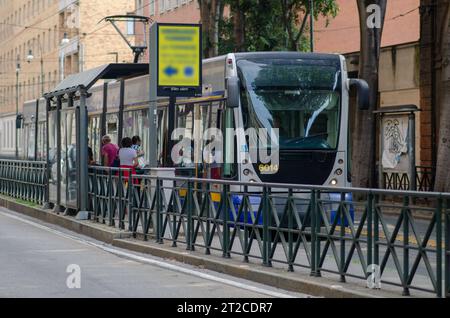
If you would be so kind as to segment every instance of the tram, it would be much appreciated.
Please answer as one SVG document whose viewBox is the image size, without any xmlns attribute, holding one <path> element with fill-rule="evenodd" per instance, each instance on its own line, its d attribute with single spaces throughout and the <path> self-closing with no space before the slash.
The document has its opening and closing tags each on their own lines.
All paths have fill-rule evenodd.
<svg viewBox="0 0 450 318">
<path fill-rule="evenodd" d="M 367 106 L 368 88 L 364 81 L 348 78 L 345 59 L 342 55 L 292 52 L 258 52 L 254 53 L 234 53 L 203 60 L 203 96 L 194 98 L 178 98 L 175 108 L 175 130 L 183 133 L 183 138 L 197 140 L 208 129 L 214 128 L 224 133 L 224 145 L 221 150 L 223 161 L 218 163 L 202 162 L 192 164 L 192 160 L 183 160 L 175 167 L 191 168 L 192 176 L 211 179 L 221 179 L 256 183 L 263 182 L 320 185 L 336 187 L 351 187 L 349 120 L 349 90 L 352 85 L 356 86 L 361 110 Z M 118 144 L 121 137 L 139 135 L 145 150 L 149 142 L 149 75 L 107 82 L 90 88 L 87 100 L 89 144 L 93 151 L 95 160 L 101 164 L 101 137 L 107 134 Z M 24 108 L 22 136 L 24 146 L 21 152 L 21 157 L 42 159 L 46 157 L 44 146 L 45 140 L 45 100 L 27 102 Z M 248 157 L 253 147 L 268 148 L 268 143 L 258 136 L 256 144 L 248 134 L 228 134 L 229 130 L 233 131 L 251 129 L 278 130 L 278 137 L 275 142 L 278 156 L 276 164 L 259 161 Z M 158 165 L 164 168 L 169 162 L 171 152 L 168 147 L 170 137 L 178 140 L 178 136 L 168 136 L 168 98 L 159 98 L 157 115 Z M 63 111 L 61 121 L 62 128 L 63 170 L 70 171 L 70 154 L 76 142 L 76 115 L 72 110 Z M 54 121 L 49 117 L 49 138 L 55 140 Z M 210 141 L 206 137 L 195 150 L 202 153 Z M 52 151 L 56 141 L 50 143 L 49 160 L 53 158 Z M 32 120 L 32 116 L 38 116 L 38 121 Z M 36 112 L 36 102 L 41 106 Z M 148 161 L 149 151 L 145 152 Z"/>
</svg>

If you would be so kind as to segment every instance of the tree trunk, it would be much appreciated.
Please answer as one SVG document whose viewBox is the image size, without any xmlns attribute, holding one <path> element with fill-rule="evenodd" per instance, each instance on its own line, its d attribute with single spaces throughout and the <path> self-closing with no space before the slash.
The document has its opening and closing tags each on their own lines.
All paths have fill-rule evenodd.
<svg viewBox="0 0 450 318">
<path fill-rule="evenodd" d="M 231 7 L 232 16 L 233 20 L 233 29 L 235 44 L 235 51 L 237 52 L 241 52 L 245 51 L 245 23 L 244 19 L 245 19 L 244 15 L 240 7 L 239 2 L 240 1 L 235 1 Z"/>
<path fill-rule="evenodd" d="M 221 0 L 199 0 L 198 2 L 199 4 L 203 35 L 203 52 L 204 58 L 212 57 L 218 55 L 218 41 L 219 25 L 220 15 L 222 11 L 221 8 L 223 5 Z"/>
<path fill-rule="evenodd" d="M 213 56 L 218 56 L 219 52 L 219 45 L 218 47 L 219 41 L 219 23 L 221 18 L 223 14 L 223 1 L 219 0 L 215 0 L 214 22 L 213 20 L 214 25 L 214 29 L 213 27 L 211 31 L 212 45 L 212 52 Z"/>
<path fill-rule="evenodd" d="M 436 173 L 434 190 L 441 192 L 450 192 L 450 169 L 448 169 L 450 157 L 450 24 L 450 5 L 448 0 L 444 0 L 438 2 L 437 9 L 437 22 L 436 31 L 437 37 L 433 57 L 438 65 L 441 64 L 441 70 L 437 69 L 437 77 L 441 78 L 437 92 L 431 92 L 437 94 L 436 99 L 440 105 L 439 110 L 439 127 L 437 145 L 437 152 Z"/>
<path fill-rule="evenodd" d="M 358 110 L 355 116 L 355 130 L 353 134 L 352 175 L 353 186 L 366 188 L 375 186 L 375 150 L 376 139 L 375 137 L 376 123 L 373 111 L 377 109 L 378 105 L 378 98 L 379 62 L 381 41 L 386 9 L 386 0 L 357 0 L 360 22 L 360 36 L 361 40 L 360 59 L 360 71 L 359 78 L 366 80 L 369 85 L 370 91 L 369 95 L 370 103 L 369 109 L 364 111 Z M 376 4 L 380 7 L 381 19 L 381 28 L 369 28 L 367 22 L 369 17 L 372 12 L 367 13 L 367 7 L 372 4 Z"/>
</svg>

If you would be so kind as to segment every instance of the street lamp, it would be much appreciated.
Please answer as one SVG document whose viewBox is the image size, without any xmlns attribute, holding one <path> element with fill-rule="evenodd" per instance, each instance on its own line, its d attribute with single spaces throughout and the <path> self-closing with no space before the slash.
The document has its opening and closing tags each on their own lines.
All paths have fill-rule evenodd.
<svg viewBox="0 0 450 318">
<path fill-rule="evenodd" d="M 61 41 L 61 45 L 65 45 L 69 43 L 70 43 L 70 38 L 69 40 L 68 35 L 65 31 L 63 37 L 63 39 Z"/>
<path fill-rule="evenodd" d="M 18 112 L 19 106 L 19 73 L 21 69 L 20 61 L 20 57 L 18 56 L 17 55 L 16 70 L 16 120 L 15 139 L 15 156 L 17 160 L 18 158 L 19 153 L 18 148 L 18 132 L 19 126 L 18 128 L 19 116 Z"/>
<path fill-rule="evenodd" d="M 40 46 L 40 43 L 37 44 L 39 44 L 40 56 L 41 57 L 40 60 L 41 72 L 40 76 L 41 84 L 41 96 L 45 95 L 44 94 L 44 74 L 43 61 L 43 57 L 42 50 Z M 34 56 L 32 50 L 30 49 L 27 56 L 27 62 L 30 63 L 31 63 L 34 58 Z"/>
</svg>

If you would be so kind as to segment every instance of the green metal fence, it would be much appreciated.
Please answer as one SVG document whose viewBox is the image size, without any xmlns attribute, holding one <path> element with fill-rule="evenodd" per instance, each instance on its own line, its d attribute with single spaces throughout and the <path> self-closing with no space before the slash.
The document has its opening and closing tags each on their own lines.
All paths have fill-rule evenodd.
<svg viewBox="0 0 450 318">
<path fill-rule="evenodd" d="M 448 203 L 450 194 L 342 188 L 281 184 L 261 184 L 187 178 L 158 178 L 147 176 L 122 176 L 128 173 L 121 169 L 92 168 L 90 172 L 90 185 L 89 194 L 95 220 L 129 230 L 135 236 L 145 240 L 154 239 L 158 242 L 170 241 L 173 246 L 182 245 L 188 250 L 197 250 L 226 257 L 240 257 L 245 262 L 260 262 L 266 266 L 284 267 L 290 271 L 303 271 L 315 276 L 337 277 L 341 283 L 351 280 L 373 281 L 394 290 L 399 288 L 403 295 L 409 295 L 412 291 L 432 293 L 440 297 L 449 297 L 450 279 L 449 230 L 450 212 Z"/>
<path fill-rule="evenodd" d="M 384 189 L 391 190 L 410 190 L 410 178 L 407 172 L 383 172 L 383 180 L 384 184 L 382 185 Z M 433 191 L 434 179 L 434 168 L 426 166 L 416 166 L 416 189 L 419 191 Z"/>
<path fill-rule="evenodd" d="M 30 161 L 6 160 L 1 159 L 0 162 L 0 194 L 6 195 L 21 200 L 31 202 L 37 204 L 43 204 L 47 185 L 46 170 L 46 162 Z"/>
<path fill-rule="evenodd" d="M 240 258 L 246 263 L 260 262 L 266 266 L 285 268 L 290 271 L 306 272 L 313 276 L 335 277 L 340 282 L 352 281 L 366 283 L 382 283 L 382 287 L 400 291 L 403 295 L 432 293 L 439 297 L 450 297 L 450 194 L 444 193 L 378 190 L 351 188 L 335 188 L 292 184 L 244 183 L 231 181 L 198 179 L 185 177 L 165 178 L 132 175 L 128 169 L 96 167 L 89 167 L 89 200 L 93 220 L 131 232 L 136 237 L 161 243 L 165 241 L 207 254 L 216 254 L 226 258 Z M 0 160 L 0 194 L 43 205 L 47 189 L 46 162 Z"/>
</svg>

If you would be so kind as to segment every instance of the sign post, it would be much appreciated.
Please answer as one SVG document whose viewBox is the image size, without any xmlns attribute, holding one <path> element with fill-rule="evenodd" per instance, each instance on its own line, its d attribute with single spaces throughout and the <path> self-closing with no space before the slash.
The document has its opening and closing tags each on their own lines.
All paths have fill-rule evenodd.
<svg viewBox="0 0 450 318">
<path fill-rule="evenodd" d="M 150 141 L 149 145 L 150 165 L 153 168 L 157 167 L 158 158 L 157 149 L 157 97 L 169 97 L 169 108 L 168 113 L 169 117 L 168 146 L 168 164 L 172 166 L 171 153 L 173 143 L 172 138 L 172 133 L 175 126 L 175 110 L 177 97 L 190 97 L 201 96 L 202 92 L 202 84 L 201 25 L 197 24 L 186 24 L 156 23 L 151 26 L 150 33 L 150 104 L 149 110 L 150 122 Z"/>
</svg>

